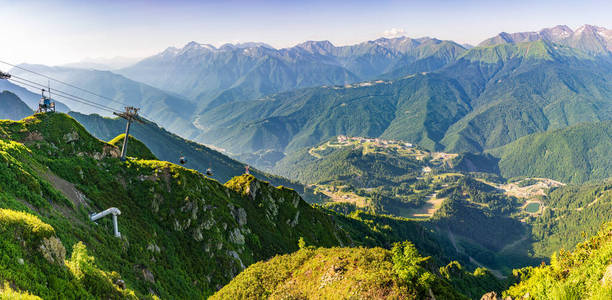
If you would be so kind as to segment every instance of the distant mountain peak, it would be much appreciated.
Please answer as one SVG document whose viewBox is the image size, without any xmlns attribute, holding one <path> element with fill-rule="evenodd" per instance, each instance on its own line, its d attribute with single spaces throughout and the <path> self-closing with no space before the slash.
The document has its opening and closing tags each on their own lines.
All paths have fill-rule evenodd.
<svg viewBox="0 0 612 300">
<path fill-rule="evenodd" d="M 253 48 L 257 48 L 259 47 L 271 49 L 275 49 L 274 47 L 268 44 L 261 42 L 246 42 L 242 43 L 226 43 L 219 47 L 219 50 L 231 50 L 236 49 Z"/>
<path fill-rule="evenodd" d="M 183 50 L 201 49 L 210 50 L 218 50 L 212 45 L 208 44 L 204 44 L 198 43 L 194 41 L 191 41 L 183 47 Z"/>
<path fill-rule="evenodd" d="M 513 33 L 501 32 L 496 36 L 488 39 L 480 43 L 479 46 L 489 46 L 506 43 L 517 43 L 534 41 L 539 40 L 543 40 L 568 46 L 579 49 L 588 53 L 600 55 L 605 54 L 612 55 L 612 30 L 602 27 L 586 24 L 581 26 L 574 31 L 566 25 L 559 25 L 549 28 L 545 28 L 538 31 Z"/>
<path fill-rule="evenodd" d="M 331 42 L 327 40 L 322 40 L 324 41 L 307 41 L 297 45 L 296 48 L 300 48 L 307 51 L 311 53 L 325 54 L 329 54 L 335 47 Z"/>
</svg>

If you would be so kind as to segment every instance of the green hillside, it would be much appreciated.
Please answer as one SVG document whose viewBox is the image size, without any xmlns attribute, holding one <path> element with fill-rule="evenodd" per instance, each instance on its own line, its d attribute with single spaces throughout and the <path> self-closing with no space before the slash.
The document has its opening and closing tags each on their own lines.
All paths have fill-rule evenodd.
<svg viewBox="0 0 612 300">
<path fill-rule="evenodd" d="M 5 244 L 16 255 L 4 255 L 3 264 L 2 278 L 18 291 L 26 291 L 45 298 L 62 297 L 75 293 L 105 297 L 115 292 L 128 293 L 120 288 L 117 279 L 121 278 L 138 298 L 154 295 L 164 298 L 191 298 L 209 295 L 248 265 L 276 254 L 295 251 L 299 237 L 312 245 L 332 246 L 348 243 L 348 237 L 334 225 L 331 217 L 309 206 L 294 191 L 284 188 L 276 188 L 247 176 L 235 178 L 225 186 L 194 171 L 161 161 L 132 159 L 122 163 L 117 159 L 119 149 L 94 138 L 72 118 L 62 114 L 38 114 L 19 122 L 1 121 L 0 126 L 2 151 L 0 169 L 0 207 L 11 210 L 7 213 L 34 224 L 33 229 L 23 229 L 24 239 L 33 239 L 30 247 L 21 249 L 21 243 Z M 122 239 L 113 237 L 110 218 L 99 220 L 97 225 L 88 220 L 88 213 L 97 212 L 113 206 L 122 210 L 118 220 Z M 40 256 L 23 253 L 37 248 L 42 238 L 45 249 L 51 247 L 71 258 L 66 265 L 44 264 L 44 250 Z M 29 268 L 17 267 L 20 256 Z M 44 238 L 58 238 L 47 245 Z M 18 212 L 26 212 L 36 217 L 21 216 Z M 37 235 L 32 235 L 26 230 L 34 230 Z M 2 235 L 12 231 L 3 230 Z"/>
<path fill-rule="evenodd" d="M 210 295 L 252 263 L 297 250 L 299 239 L 311 246 L 350 246 L 389 247 L 396 242 L 411 240 L 419 251 L 432 257 L 432 266 L 442 267 L 454 259 L 471 268 L 468 256 L 457 256 L 449 239 L 414 221 L 359 213 L 349 216 L 310 206 L 291 189 L 273 186 L 250 175 L 235 177 L 223 185 L 195 171 L 162 161 L 131 158 L 124 162 L 119 161 L 119 148 L 92 137 L 78 122 L 65 114 L 37 114 L 20 121 L 0 121 L 0 160 L 0 206 L 5 217 L 0 217 L 0 233 L 5 237 L 1 246 L 9 253 L 0 262 L 0 277 L 5 290 L 13 294 L 30 294 L 47 298 L 120 298 L 125 297 L 198 298 Z M 89 220 L 90 213 L 101 211 L 114 206 L 121 210 L 118 221 L 121 238 L 114 237 L 111 218 L 104 218 L 94 223 Z M 491 284 L 483 284 L 477 291 L 485 291 Z M 500 282 L 488 279 L 493 286 L 500 286 Z M 147 148 L 140 144 L 140 154 Z"/>
<path fill-rule="evenodd" d="M 221 182 L 227 181 L 244 173 L 246 164 L 239 162 L 208 147 L 185 139 L 162 128 L 150 121 L 146 121 L 145 124 L 136 123 L 132 124 L 130 135 L 141 141 L 158 159 L 179 164 L 179 156 L 184 156 L 187 161 L 185 166 L 205 174 L 210 167 L 213 173 L 211 177 Z M 125 120 L 120 118 L 105 118 L 95 114 L 87 115 L 75 112 L 70 112 L 71 116 L 81 124 L 93 135 L 102 140 L 109 141 L 125 132 Z M 249 171 L 256 177 L 270 182 L 275 185 L 283 185 L 294 189 L 303 195 L 310 195 L 309 191 L 299 183 L 290 181 L 284 178 L 262 172 L 252 167 Z M 307 198 L 312 202 L 317 202 L 317 198 Z"/>
<path fill-rule="evenodd" d="M 552 190 L 543 202 L 546 208 L 541 216 L 530 220 L 532 236 L 534 243 L 534 252 L 544 256 L 549 256 L 560 248 L 571 249 L 579 242 L 583 240 L 585 235 L 589 236 L 595 234 L 603 223 L 608 222 L 612 213 L 612 182 L 608 180 L 603 182 L 580 185 L 570 185 Z"/>
<path fill-rule="evenodd" d="M 278 256 L 266 262 L 261 262 L 253 265 L 241 273 L 229 284 L 214 295 L 211 299 L 315 299 L 346 299 L 350 298 L 365 299 L 422 299 L 428 297 L 438 297 L 442 299 L 468 299 L 452 289 L 450 285 L 426 269 L 428 258 L 421 257 L 412 244 L 397 244 L 392 251 L 376 248 L 338 248 L 324 249 L 304 248 L 290 255 Z"/>
<path fill-rule="evenodd" d="M 516 299 L 520 298 L 525 299 L 608 299 L 612 298 L 612 224 L 606 223 L 597 234 L 576 246 L 576 249 L 571 252 L 567 251 L 560 251 L 554 254 L 549 265 L 523 269 L 515 271 L 522 281 L 503 293 Z"/>
<path fill-rule="evenodd" d="M 580 183 L 592 180 L 599 180 L 612 177 L 612 160 L 608 159 L 612 156 L 612 122 L 606 121 L 604 122 L 586 123 L 566 128 L 526 136 L 502 147 L 490 150 L 491 154 L 500 158 L 499 167 L 501 174 L 505 177 L 525 176 L 540 177 L 546 177 L 570 183 Z"/>
<path fill-rule="evenodd" d="M 128 148 L 126 156 L 134 157 L 145 160 L 157 160 L 154 154 L 147 148 L 145 144 L 135 138 L 131 135 L 129 135 L 128 142 Z M 121 149 L 125 138 L 125 134 L 121 134 L 116 137 L 108 142 L 108 143 Z"/>
</svg>

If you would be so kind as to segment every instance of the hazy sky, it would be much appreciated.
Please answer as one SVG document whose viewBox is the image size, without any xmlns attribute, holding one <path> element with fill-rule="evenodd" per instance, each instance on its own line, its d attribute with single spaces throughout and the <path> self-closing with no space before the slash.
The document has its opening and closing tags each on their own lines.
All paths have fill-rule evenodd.
<svg viewBox="0 0 612 300">
<path fill-rule="evenodd" d="M 292 1 L 219 0 L 215 1 L 145 1 L 51 0 L 41 1 L 19 0 L 0 0 L 0 46 L 0 60 L 16 63 L 27 62 L 51 65 L 78 61 L 88 57 L 143 57 L 155 54 L 170 46 L 181 47 L 190 41 L 219 45 L 226 42 L 262 41 L 279 48 L 291 46 L 306 40 L 328 40 L 337 45 L 351 44 L 377 38 L 391 33 L 413 37 L 428 36 L 473 44 L 501 32 L 531 31 L 564 23 L 574 29 L 585 23 L 612 28 L 612 0 L 527 0 L 502 1 L 490 0 L 453 1 L 447 0 L 400 1 L 381 0 L 373 1 Z M 7 69 L 0 65 L 1 70 Z"/>
</svg>

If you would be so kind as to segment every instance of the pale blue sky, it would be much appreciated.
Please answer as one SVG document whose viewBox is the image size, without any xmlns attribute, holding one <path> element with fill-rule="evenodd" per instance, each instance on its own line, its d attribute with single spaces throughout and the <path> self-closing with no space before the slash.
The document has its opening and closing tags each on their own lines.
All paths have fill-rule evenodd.
<svg viewBox="0 0 612 300">
<path fill-rule="evenodd" d="M 396 1 L 390 0 L 368 1 L 248 1 L 244 0 L 192 1 L 142 1 L 52 0 L 42 1 L 20 0 L 0 0 L 1 40 L 0 59 L 18 63 L 24 62 L 48 64 L 59 64 L 78 61 L 87 57 L 143 57 L 155 54 L 170 46 L 181 47 L 191 40 L 218 45 L 227 42 L 262 41 L 279 48 L 291 46 L 306 40 L 328 40 L 337 45 L 351 44 L 377 38 L 393 28 L 409 37 L 428 36 L 474 44 L 500 32 L 532 31 L 564 23 L 574 29 L 584 23 L 612 28 L 612 0 L 581 1 L 575 0 L 486 1 L 482 0 L 460 1 L 439 0 L 419 1 Z"/>
</svg>

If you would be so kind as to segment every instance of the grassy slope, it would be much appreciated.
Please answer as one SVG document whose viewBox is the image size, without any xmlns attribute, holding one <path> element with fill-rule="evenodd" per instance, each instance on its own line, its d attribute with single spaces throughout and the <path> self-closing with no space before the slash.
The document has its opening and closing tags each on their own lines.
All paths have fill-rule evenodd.
<svg viewBox="0 0 612 300">
<path fill-rule="evenodd" d="M 149 160 L 157 160 L 156 156 L 147 148 L 145 144 L 135 138 L 130 134 L 128 141 L 128 148 L 126 156 L 135 157 L 140 159 Z M 121 134 L 116 137 L 108 142 L 108 143 L 117 147 L 121 149 L 125 138 L 125 134 Z"/>
<path fill-rule="evenodd" d="M 246 270 L 229 284 L 212 297 L 212 299 L 231 299 L 268 298 L 272 299 L 303 298 L 339 299 L 346 298 L 381 299 L 396 298 L 411 299 L 427 297 L 432 294 L 443 299 L 464 299 L 461 295 L 451 289 L 450 285 L 422 267 L 426 261 L 412 247 L 404 253 L 400 245 L 393 252 L 379 248 L 342 248 L 320 249 L 305 248 L 291 255 L 278 256 L 266 262 L 257 263 Z"/>
<path fill-rule="evenodd" d="M 504 293 L 516 298 L 537 299 L 612 299 L 612 224 L 608 223 L 602 227 L 598 234 L 579 244 L 573 252 L 561 251 L 552 256 L 551 265 L 544 265 L 539 267 L 523 269 L 516 272 L 521 277 L 522 281 Z"/>
<path fill-rule="evenodd" d="M 1 183 L 1 207 L 33 213 L 43 221 L 52 226 L 68 253 L 74 253 L 77 242 L 82 241 L 96 259 L 96 263 L 104 270 L 117 271 L 138 296 L 147 296 L 150 291 L 163 297 L 193 298 L 209 294 L 228 281 L 245 266 L 278 253 L 290 252 L 297 249 L 297 240 L 302 237 L 311 244 L 335 246 L 348 240 L 335 228 L 330 217 L 310 207 L 293 190 L 278 189 L 256 180 L 237 179 L 224 186 L 194 171 L 161 161 L 132 159 L 122 163 L 117 159 L 118 149 L 94 138 L 72 119 L 62 114 L 35 115 L 20 122 L 1 121 L 0 128 L 3 148 L 2 157 L 5 163 L 0 164 Z M 122 212 L 119 222 L 123 238 L 113 238 L 110 220 L 100 220 L 98 227 L 88 220 L 88 213 L 105 209 L 111 206 L 118 207 Z M 18 290 L 26 290 L 37 284 L 47 285 L 46 280 L 42 277 L 18 284 Z M 63 289 L 43 289 L 39 293 L 58 296 L 64 294 Z M 243 183 L 247 189 L 251 192 L 235 191 Z M 16 276 L 26 276 L 20 270 Z"/>
<path fill-rule="evenodd" d="M 206 146 L 182 138 L 173 134 L 151 122 L 145 124 L 133 123 L 130 134 L 142 142 L 161 160 L 177 163 L 182 154 L 187 160 L 186 167 L 205 173 L 209 167 L 213 170 L 212 178 L 224 182 L 244 173 L 246 165 Z M 113 119 L 102 117 L 94 114 L 86 115 L 75 112 L 69 114 L 82 124 L 93 135 L 102 140 L 111 140 L 125 131 L 125 120 L 117 118 Z M 310 191 L 299 183 L 290 181 L 284 178 L 262 172 L 252 167 L 249 171 L 258 178 L 268 181 L 275 185 L 281 185 L 295 189 L 310 202 L 319 202 L 318 197 L 314 197 Z"/>
</svg>

